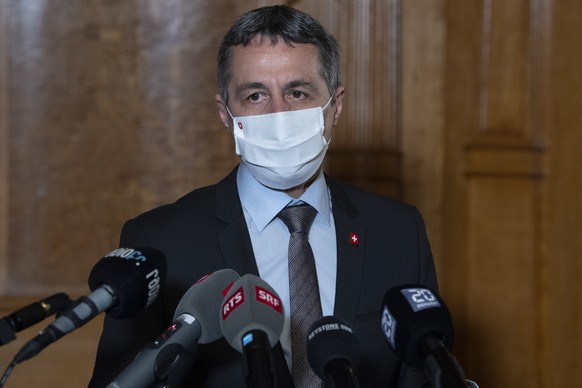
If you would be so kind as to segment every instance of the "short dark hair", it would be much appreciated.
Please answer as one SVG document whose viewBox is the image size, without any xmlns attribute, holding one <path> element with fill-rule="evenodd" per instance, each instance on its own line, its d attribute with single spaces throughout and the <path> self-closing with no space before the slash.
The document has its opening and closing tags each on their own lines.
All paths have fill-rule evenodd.
<svg viewBox="0 0 582 388">
<path fill-rule="evenodd" d="M 313 44 L 318 48 L 319 58 L 322 76 L 325 80 L 331 96 L 340 84 L 340 62 L 339 45 L 336 39 L 315 19 L 309 15 L 296 9 L 282 5 L 277 5 L 258 8 L 248 12 L 241 16 L 224 36 L 219 49 L 217 61 L 217 73 L 218 85 L 223 101 L 228 103 L 228 85 L 232 77 L 231 66 L 231 50 L 233 46 L 241 45 L 245 46 L 249 44 L 254 37 L 260 35 L 270 38 L 274 45 L 280 38 L 289 45 L 298 44 Z"/>
</svg>

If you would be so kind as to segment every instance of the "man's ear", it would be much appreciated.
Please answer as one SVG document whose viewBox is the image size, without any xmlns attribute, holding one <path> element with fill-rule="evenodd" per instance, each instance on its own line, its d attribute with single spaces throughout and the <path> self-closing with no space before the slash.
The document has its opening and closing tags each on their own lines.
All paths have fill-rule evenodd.
<svg viewBox="0 0 582 388">
<path fill-rule="evenodd" d="M 345 89 L 343 86 L 339 86 L 336 90 L 333 103 L 334 109 L 334 122 L 333 120 L 334 125 L 336 125 L 338 121 L 342 111 L 343 103 L 343 99 L 345 91 Z"/>
<path fill-rule="evenodd" d="M 217 104 L 219 116 L 224 126 L 225 127 L 230 129 L 230 123 L 231 121 L 230 116 L 227 111 L 226 105 L 219 94 L 215 94 L 215 100 Z"/>
</svg>

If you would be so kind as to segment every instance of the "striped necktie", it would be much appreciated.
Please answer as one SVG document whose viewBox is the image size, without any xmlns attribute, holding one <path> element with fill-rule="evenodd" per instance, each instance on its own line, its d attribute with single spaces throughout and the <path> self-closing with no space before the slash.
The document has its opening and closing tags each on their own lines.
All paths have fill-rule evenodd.
<svg viewBox="0 0 582 388">
<path fill-rule="evenodd" d="M 321 318 L 322 314 L 314 257 L 308 238 L 309 231 L 317 212 L 315 208 L 307 204 L 285 207 L 278 215 L 290 231 L 288 258 L 291 311 L 292 351 L 292 376 L 297 388 L 320 387 L 321 381 L 309 366 L 306 355 L 306 340 L 307 332 L 312 323 Z"/>
</svg>

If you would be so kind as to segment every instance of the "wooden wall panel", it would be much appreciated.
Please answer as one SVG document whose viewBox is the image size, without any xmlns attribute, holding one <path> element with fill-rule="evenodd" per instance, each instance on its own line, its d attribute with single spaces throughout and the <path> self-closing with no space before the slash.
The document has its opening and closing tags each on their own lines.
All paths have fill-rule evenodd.
<svg viewBox="0 0 582 388">
<path fill-rule="evenodd" d="M 446 19 L 442 0 L 407 0 L 402 3 L 402 135 L 402 197 L 408 202 L 418 206 L 424 217 L 438 274 L 444 269 L 440 262 L 443 256 L 443 205 L 445 190 L 444 182 L 445 132 L 444 111 L 445 107 L 444 90 Z"/>
<path fill-rule="evenodd" d="M 582 37 L 582 2 L 575 0 L 560 0 L 547 5 L 548 22 L 551 27 L 547 40 L 549 61 L 548 66 L 547 103 L 544 108 L 548 151 L 544 159 L 544 170 L 548 172 L 542 195 L 543 200 L 541 238 L 541 304 L 542 352 L 540 359 L 543 387 L 582 386 L 582 289 L 579 284 L 582 274 Z"/>
<path fill-rule="evenodd" d="M 528 66 L 532 47 L 529 40 L 530 34 L 530 0 L 519 0 L 505 1 L 483 0 L 483 4 L 481 23 L 481 56 L 480 77 L 481 81 L 480 96 L 480 125 L 478 129 L 482 131 L 499 131 L 503 132 L 514 131 L 519 135 L 523 135 L 529 128 L 527 118 L 529 114 L 528 99 L 528 85 L 530 73 Z"/>
<path fill-rule="evenodd" d="M 6 69 L 8 62 L 7 44 L 8 40 L 6 28 L 7 22 L 7 12 L 1 1 L 0 4 L 0 293 L 4 292 L 7 281 L 8 269 L 8 246 L 9 242 L 8 237 L 8 214 L 9 160 L 10 151 L 7 121 L 8 111 L 8 105 L 7 76 Z"/>
<path fill-rule="evenodd" d="M 537 363 L 537 352 L 528 350 L 539 349 L 540 337 L 537 323 L 539 318 L 536 238 L 539 221 L 537 217 L 537 183 L 528 179 L 500 178 L 495 175 L 476 178 L 471 177 L 469 183 L 467 217 L 472 220 L 467 235 L 467 287 L 463 294 L 466 299 L 467 333 L 466 344 L 467 350 L 463 364 L 475 379 L 486 386 L 514 386 L 535 384 L 540 378 Z"/>
<path fill-rule="evenodd" d="M 401 82 L 401 22 L 402 5 L 400 0 L 345 2 L 328 1 L 329 8 L 322 8 L 317 2 L 306 2 L 312 6 L 304 6 L 304 10 L 321 19 L 338 39 L 342 50 L 342 75 L 346 93 L 344 99 L 345 108 L 339 123 L 335 130 L 330 149 L 326 158 L 326 170 L 333 176 L 359 185 L 374 191 L 398 197 L 402 196 L 402 174 L 401 134 L 402 129 Z"/>
<path fill-rule="evenodd" d="M 575 280 L 580 274 L 582 219 L 580 215 L 582 168 L 579 151 L 582 131 L 580 116 L 580 58 L 582 54 L 580 4 L 538 0 L 526 1 L 521 0 L 503 1 L 484 0 L 479 2 L 446 1 L 447 36 L 446 107 L 445 227 L 444 256 L 441 281 L 456 318 L 458 336 L 457 351 L 469 375 L 484 386 L 507 387 L 548 387 L 580 385 L 580 342 L 572 339 L 580 337 L 578 317 L 582 299 Z M 572 308 L 562 308 L 565 299 Z"/>
<path fill-rule="evenodd" d="M 235 17 L 221 12 L 200 14 L 202 3 L 176 2 L 160 7 L 158 3 L 141 1 L 87 3 L 21 1 L 5 3 L 4 11 L 9 15 L 4 29 L 10 37 L 8 62 L 5 70 L 10 110 L 5 120 L 8 133 L 9 158 L 7 233 L 10 242 L 6 251 L 10 276 L 3 285 L 5 292 L 13 294 L 51 292 L 65 284 L 74 292 L 86 291 L 86 274 L 97 259 L 115 245 L 124 219 L 157 205 L 174 200 L 191 188 L 216 181 L 233 167 L 235 162 L 231 140 L 217 118 L 214 97 L 216 91 L 214 66 L 217 46 L 224 30 L 211 27 L 230 24 Z M 40 260 L 44 271 L 30 271 Z"/>
<path fill-rule="evenodd" d="M 210 2 L 158 1 L 86 2 L 19 0 L 0 0 L 0 296 L 0 317 L 56 291 L 65 291 L 75 298 L 88 292 L 87 279 L 90 269 L 99 258 L 118 244 L 118 237 L 123 221 L 154 206 L 173 200 L 195 187 L 214 182 L 230 170 L 236 162 L 231 141 L 219 120 L 214 100 L 216 89 L 214 62 L 218 43 L 225 29 L 244 9 L 254 7 L 257 2 L 225 1 L 220 10 Z M 102 318 L 99 317 L 15 369 L 6 386 L 29 387 L 86 386 L 92 369 Z M 25 340 L 33 337 L 41 324 L 20 333 L 17 341 L 2 347 L 0 362 L 3 370 Z"/>
<path fill-rule="evenodd" d="M 539 237 L 541 140 L 532 135 L 531 117 L 533 110 L 532 100 L 540 98 L 535 89 L 535 66 L 543 52 L 533 49 L 536 42 L 530 38 L 538 26 L 531 24 L 531 5 L 529 1 L 484 1 L 461 7 L 460 2 L 451 2 L 446 11 L 449 20 L 447 62 L 447 130 L 449 134 L 448 150 L 452 149 L 447 167 L 454 197 L 462 200 L 448 203 L 445 217 L 450 216 L 449 222 L 459 222 L 446 237 L 446 251 L 453 254 L 444 261 L 443 277 L 460 329 L 460 357 L 469 375 L 483 385 L 501 387 L 536 386 L 540 378 L 537 350 L 540 344 L 538 291 L 540 286 L 538 269 L 539 255 L 537 247 Z M 453 280 L 452 288 L 447 288 L 447 280 L 456 277 L 464 280 Z M 453 259 L 463 264 L 456 267 Z M 465 104 L 473 105 L 464 111 Z M 458 78 L 461 71 L 464 78 Z"/>
<path fill-rule="evenodd" d="M 470 183 L 468 217 L 479 222 L 472 223 L 467 235 L 469 249 L 467 253 L 468 258 L 467 287 L 464 294 L 467 299 L 467 351 L 463 364 L 473 378 L 483 386 L 509 387 L 514 386 L 534 386 L 539 379 L 536 351 L 528 351 L 539 348 L 538 316 L 539 312 L 537 307 L 536 226 L 535 211 L 536 205 L 535 184 L 526 180 L 507 179 L 504 183 L 496 177 L 484 177 Z"/>
</svg>

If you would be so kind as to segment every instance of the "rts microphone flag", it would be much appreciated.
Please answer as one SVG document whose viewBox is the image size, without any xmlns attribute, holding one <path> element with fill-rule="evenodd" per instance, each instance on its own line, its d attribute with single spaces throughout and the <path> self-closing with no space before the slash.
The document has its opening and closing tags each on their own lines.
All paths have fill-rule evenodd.
<svg viewBox="0 0 582 388">
<path fill-rule="evenodd" d="M 306 347 L 308 361 L 310 366 L 313 370 L 325 383 L 325 387 L 344 388 L 359 388 L 359 383 L 355 371 L 357 370 L 361 356 L 361 350 L 360 345 L 350 326 L 340 318 L 332 316 L 326 316 L 312 324 L 308 332 Z"/>
<path fill-rule="evenodd" d="M 3 345 L 15 339 L 15 333 L 25 329 L 37 323 L 69 306 L 72 302 L 66 293 L 57 293 L 42 300 L 28 305 L 0 319 L 0 345 Z"/>
<path fill-rule="evenodd" d="M 75 301 L 70 307 L 61 312 L 58 318 L 33 339 L 25 344 L 12 361 L 16 364 L 34 356 L 47 346 L 73 330 L 82 326 L 104 310 L 113 318 L 125 318 L 134 316 L 147 308 L 157 297 L 166 276 L 166 265 L 165 256 L 159 251 L 150 247 L 135 247 L 133 248 L 118 248 L 105 255 L 93 268 L 89 277 L 89 286 L 92 293 Z"/>
<path fill-rule="evenodd" d="M 220 324 L 224 337 L 231 346 L 239 352 L 244 354 L 247 368 L 247 386 L 256 388 L 275 387 L 275 380 L 271 366 L 271 350 L 279 340 L 283 328 L 284 320 L 283 308 L 280 298 L 269 284 L 257 276 L 250 274 L 246 274 L 233 284 L 230 290 L 223 300 L 220 318 Z"/>
<path fill-rule="evenodd" d="M 414 367 L 424 366 L 435 388 L 443 387 L 454 388 L 466 386 L 464 374 L 460 366 L 450 353 L 453 341 L 453 327 L 451 315 L 445 304 L 438 294 L 432 290 L 423 286 L 415 285 L 403 285 L 389 290 L 385 295 L 382 306 L 382 312 L 381 327 L 385 337 L 392 349 L 404 363 Z"/>
<path fill-rule="evenodd" d="M 222 335 L 219 323 L 219 316 L 222 300 L 234 282 L 239 279 L 239 275 L 232 269 L 222 269 L 203 277 L 188 289 L 181 299 L 174 313 L 174 321 L 159 337 L 144 348 L 127 368 L 107 386 L 113 388 L 135 388 L 146 387 L 155 382 L 163 382 L 179 361 L 183 351 L 196 342 L 204 344 L 218 340 Z"/>
</svg>

